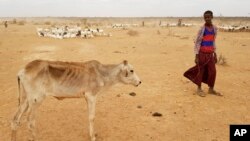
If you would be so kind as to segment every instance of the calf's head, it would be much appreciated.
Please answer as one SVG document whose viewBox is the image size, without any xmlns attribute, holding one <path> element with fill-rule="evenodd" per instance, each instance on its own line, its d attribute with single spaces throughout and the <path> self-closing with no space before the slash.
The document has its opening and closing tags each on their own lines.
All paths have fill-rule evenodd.
<svg viewBox="0 0 250 141">
<path fill-rule="evenodd" d="M 125 84 L 130 84 L 136 86 L 138 86 L 142 83 L 140 79 L 137 74 L 136 74 L 134 69 L 133 69 L 132 65 L 128 64 L 128 63 L 125 59 L 121 65 L 121 72 L 119 76 L 121 82 Z"/>
</svg>

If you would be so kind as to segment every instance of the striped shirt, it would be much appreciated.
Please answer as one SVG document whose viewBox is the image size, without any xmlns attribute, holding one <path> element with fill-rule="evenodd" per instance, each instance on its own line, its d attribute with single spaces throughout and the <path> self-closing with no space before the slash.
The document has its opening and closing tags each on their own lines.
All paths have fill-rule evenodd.
<svg viewBox="0 0 250 141">
<path fill-rule="evenodd" d="M 212 31 L 206 30 L 206 29 L 205 25 L 201 27 L 199 31 L 195 42 L 194 51 L 195 54 L 199 54 L 200 51 L 205 52 L 209 52 L 211 53 L 216 51 L 215 39 L 217 34 L 217 27 L 213 26 Z"/>
</svg>

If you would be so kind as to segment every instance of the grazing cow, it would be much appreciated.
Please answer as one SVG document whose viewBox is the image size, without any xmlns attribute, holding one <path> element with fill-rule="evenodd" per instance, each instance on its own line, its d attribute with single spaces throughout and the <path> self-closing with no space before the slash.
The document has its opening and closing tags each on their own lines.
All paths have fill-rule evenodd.
<svg viewBox="0 0 250 141">
<path fill-rule="evenodd" d="M 14 141 L 16 140 L 16 132 L 21 118 L 23 113 L 27 111 L 27 118 L 29 130 L 31 134 L 31 140 L 35 140 L 35 134 L 34 130 L 35 126 L 35 119 L 34 117 L 38 107 L 42 102 L 46 96 L 52 96 L 58 99 L 71 98 L 78 98 L 85 97 L 88 106 L 89 118 L 89 130 L 91 141 L 95 141 L 94 127 L 95 109 L 96 97 L 98 92 L 102 89 L 113 85 L 120 82 L 124 84 L 131 84 L 137 86 L 141 84 L 141 82 L 139 78 L 134 71 L 132 66 L 126 61 L 116 65 L 104 65 L 99 62 L 95 60 L 81 63 L 82 62 L 62 62 L 56 61 L 36 60 L 27 64 L 24 69 L 20 70 L 17 77 L 18 78 L 19 98 L 19 107 L 15 115 L 11 124 L 12 134 L 11 140 Z M 22 91 L 20 94 L 20 89 Z"/>
</svg>

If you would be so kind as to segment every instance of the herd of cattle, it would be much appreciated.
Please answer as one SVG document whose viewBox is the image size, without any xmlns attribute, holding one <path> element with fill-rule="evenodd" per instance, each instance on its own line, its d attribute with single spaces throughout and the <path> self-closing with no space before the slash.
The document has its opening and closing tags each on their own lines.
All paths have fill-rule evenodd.
<svg viewBox="0 0 250 141">
<path fill-rule="evenodd" d="M 85 29 L 81 29 L 81 27 L 75 26 L 76 27 L 61 26 L 61 27 L 43 28 L 37 28 L 37 33 L 39 37 L 49 37 L 58 39 L 73 38 L 79 37 L 84 38 L 92 38 L 98 36 L 103 36 L 108 37 L 113 36 L 109 33 L 105 33 L 103 29 L 95 28 L 97 29 L 89 29 L 91 28 Z"/>
<path fill-rule="evenodd" d="M 137 24 L 122 24 L 118 23 L 120 24 L 117 23 L 115 24 L 114 24 L 111 26 L 112 28 L 125 29 L 132 27 L 138 27 L 141 25 Z"/>
<path fill-rule="evenodd" d="M 223 26 L 218 26 L 218 30 L 220 31 L 227 32 L 250 32 L 250 26 L 248 25 L 221 25 Z M 167 24 L 161 24 L 160 27 L 188 27 L 195 26 L 195 24 L 185 23 L 181 23 L 183 24 L 179 25 L 176 23 L 169 23 Z"/>
<path fill-rule="evenodd" d="M 186 23 L 180 23 L 182 24 L 174 23 L 166 23 L 168 24 L 162 23 L 164 24 L 160 24 L 160 27 L 178 27 L 176 26 L 181 27 L 190 27 L 195 25 L 196 24 Z"/>
<path fill-rule="evenodd" d="M 238 26 L 234 25 L 236 26 L 228 25 L 221 25 L 223 26 L 218 26 L 219 31 L 230 32 L 250 32 L 250 26 L 246 25 L 242 25 Z"/>
<path fill-rule="evenodd" d="M 85 29 L 81 29 L 81 27 L 76 26 L 72 27 L 64 26 L 60 26 L 62 27 L 42 28 L 37 28 L 37 33 L 39 37 L 49 37 L 58 39 L 71 38 L 81 37 L 82 38 L 91 38 L 100 36 L 109 37 L 113 35 L 110 33 L 105 33 L 103 29 L 98 28 L 94 29 L 89 28 Z M 219 31 L 230 32 L 250 32 L 250 26 L 246 25 L 235 26 L 227 25 L 221 25 L 223 26 L 218 26 Z M 176 23 L 168 23 L 166 24 L 161 24 L 158 26 L 163 27 L 177 27 L 179 26 L 184 27 L 188 27 L 195 26 L 195 24 L 185 23 L 181 23 L 183 24 L 179 25 Z M 114 25 L 110 26 L 112 28 L 117 29 L 115 28 L 122 29 L 126 29 L 132 27 L 138 27 L 141 25 L 137 24 L 112 24 Z"/>
</svg>

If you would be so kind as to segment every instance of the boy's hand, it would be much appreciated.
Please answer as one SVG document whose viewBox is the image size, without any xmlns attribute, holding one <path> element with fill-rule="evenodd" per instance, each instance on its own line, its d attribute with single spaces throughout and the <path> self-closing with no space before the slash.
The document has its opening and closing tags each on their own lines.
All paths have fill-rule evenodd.
<svg viewBox="0 0 250 141">
<path fill-rule="evenodd" d="M 216 53 L 214 53 L 214 58 L 215 64 L 218 62 Z"/>
<path fill-rule="evenodd" d="M 195 59 L 195 63 L 198 64 L 199 62 L 199 58 L 198 54 L 196 54 Z"/>
</svg>

